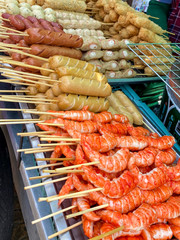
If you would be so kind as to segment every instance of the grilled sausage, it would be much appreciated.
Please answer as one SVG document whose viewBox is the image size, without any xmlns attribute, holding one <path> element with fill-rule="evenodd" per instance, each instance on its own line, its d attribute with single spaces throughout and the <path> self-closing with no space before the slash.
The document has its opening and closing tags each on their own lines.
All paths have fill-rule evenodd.
<svg viewBox="0 0 180 240">
<path fill-rule="evenodd" d="M 37 43 L 51 45 L 60 46 L 77 48 L 81 47 L 83 43 L 83 39 L 76 35 L 67 34 L 63 32 L 57 32 L 35 28 L 29 28 L 31 29 L 27 29 L 26 31 L 29 36 L 25 36 L 24 38 L 27 44 L 32 44 Z"/>
<path fill-rule="evenodd" d="M 41 44 L 34 44 L 32 45 L 31 46 L 31 54 L 33 54 L 37 56 L 48 58 L 52 56 L 57 55 L 65 56 L 78 59 L 81 59 L 82 55 L 81 51 L 76 49 L 63 47 L 49 46 Z"/>
</svg>

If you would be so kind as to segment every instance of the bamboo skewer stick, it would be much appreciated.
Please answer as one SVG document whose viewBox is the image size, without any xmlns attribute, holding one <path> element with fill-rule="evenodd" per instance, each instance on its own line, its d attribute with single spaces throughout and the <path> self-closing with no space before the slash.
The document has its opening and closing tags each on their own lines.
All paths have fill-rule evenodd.
<svg viewBox="0 0 180 240">
<path fill-rule="evenodd" d="M 23 100 L 27 100 L 25 99 L 33 101 L 35 103 L 36 101 L 51 102 L 58 102 L 58 100 L 48 99 L 41 98 L 35 97 L 32 98 L 31 96 L 27 96 L 23 95 L 23 97 L 22 97 L 18 95 L 0 95 L 0 98 L 16 99 Z"/>
<path fill-rule="evenodd" d="M 67 170 L 63 172 L 62 173 L 62 174 L 73 173 L 81 173 L 85 171 L 81 170 Z M 54 170 L 43 170 L 43 173 L 56 173 L 56 171 Z"/>
<path fill-rule="evenodd" d="M 17 152 L 21 152 L 32 151 L 37 150 L 50 149 L 46 147 L 43 148 L 33 148 L 21 149 L 17 149 Z"/>
<path fill-rule="evenodd" d="M 0 80 L 0 82 L 8 83 L 20 85 L 31 86 L 35 86 L 35 84 L 27 83 L 17 82 L 19 81 L 16 82 L 15 80 L 14 82 L 12 78 L 10 82 L 9 79 L 5 79 L 7 80 Z"/>
<path fill-rule="evenodd" d="M 42 80 L 46 81 L 50 81 L 54 82 L 55 80 L 39 78 L 30 76 L 27 78 L 23 78 L 26 76 L 22 75 L 15 75 L 12 73 L 13 74 L 9 73 L 8 73 L 4 72 L 6 73 L 0 74 L 3 76 L 8 77 L 12 78 L 11 77 L 15 79 L 28 82 L 32 82 L 36 84 L 37 83 L 43 85 L 41 84 L 51 87 L 51 85 L 47 83 L 36 82 L 36 81 L 35 80 Z M 31 79 L 36 79 L 34 80 L 33 80 Z"/>
<path fill-rule="evenodd" d="M 0 108 L 0 111 L 23 111 L 23 109 L 15 109 L 11 108 L 13 109 L 9 108 Z"/>
<path fill-rule="evenodd" d="M 30 83 L 34 83 L 34 86 L 36 84 L 45 85 L 49 87 L 51 87 L 51 85 L 47 83 L 41 82 L 38 81 L 37 83 L 37 81 L 24 78 L 13 76 L 13 80 L 15 80 L 19 81 L 20 79 L 20 82 L 23 86 L 24 84 L 24 82 L 21 81 L 25 81 L 25 83 L 29 83 L 30 81 Z M 6 74 L 0 74 L 3 76 L 8 77 L 12 77 L 12 75 Z M 8 79 L 5 81 L 11 82 L 12 80 L 12 78 Z M 42 80 L 41 78 L 40 80 Z"/>
<path fill-rule="evenodd" d="M 30 101 L 26 100 L 18 100 L 17 98 L 17 101 L 14 99 L 1 97 L 0 100 L 0 101 L 13 102 L 17 102 L 28 103 L 35 104 L 33 103 L 40 104 L 49 104 L 51 103 L 47 103 L 42 101 L 43 102 L 38 101 L 34 102 L 32 99 L 32 101 L 28 100 Z"/>
<path fill-rule="evenodd" d="M 53 166 L 61 166 L 64 164 L 62 163 L 56 163 L 52 164 L 49 164 L 37 166 L 24 168 L 27 170 L 32 170 L 36 169 L 45 168 Z"/>
<path fill-rule="evenodd" d="M 22 136 L 26 137 L 24 136 L 37 136 L 37 134 L 42 134 L 40 135 L 47 134 L 51 134 L 55 132 L 51 131 L 43 131 L 45 132 L 41 131 L 36 131 L 38 132 L 27 132 L 17 133 L 17 137 L 18 136 L 24 137 Z"/>
<path fill-rule="evenodd" d="M 38 199 L 41 199 L 37 201 L 41 202 L 42 201 L 47 201 L 45 200 L 49 197 L 42 197 Z M 53 198 L 59 196 L 57 195 L 52 195 L 54 196 L 50 196 L 49 198 Z"/>
<path fill-rule="evenodd" d="M 28 53 L 25 52 L 20 50 L 15 49 L 11 49 L 4 47 L 1 45 L 0 44 L 0 48 L 4 49 L 4 50 L 17 53 L 27 56 L 35 58 L 40 60 L 47 61 L 48 61 L 48 59 L 41 57 Z M 11 33 L 11 35 L 19 35 L 17 34 Z M 8 32 L 7 34 L 9 34 Z"/>
<path fill-rule="evenodd" d="M 60 162 L 65 161 L 73 161 L 76 159 L 70 158 L 49 158 L 45 159 L 47 158 L 41 158 L 43 159 L 40 158 L 38 159 L 34 159 L 38 162 L 39 161 L 56 161 Z"/>
<path fill-rule="evenodd" d="M 68 207 L 59 211 L 56 212 L 48 215 L 44 217 L 37 219 L 31 222 L 33 224 L 35 224 L 39 222 L 47 219 L 51 217 L 55 216 L 64 212 L 72 209 L 76 207 L 77 206 L 72 206 Z"/>
<path fill-rule="evenodd" d="M 29 180 L 33 180 L 46 178 L 50 178 L 56 176 L 64 175 L 64 173 L 59 173 L 55 174 L 52 174 L 39 176 L 31 177 L 30 176 Z"/>
<path fill-rule="evenodd" d="M 82 215 L 86 213 L 92 212 L 97 210 L 105 208 L 109 206 L 108 204 L 103 204 L 105 205 L 101 205 L 88 209 L 75 213 L 67 215 L 66 218 L 67 219 L 68 219 L 78 216 Z"/>
<path fill-rule="evenodd" d="M 94 161 L 96 162 L 91 162 L 79 164 L 66 167 L 60 168 L 55 169 L 55 172 L 61 172 L 65 170 L 73 169 L 74 168 L 78 168 L 82 166 L 87 166 L 99 164 L 99 161 Z"/>
<path fill-rule="evenodd" d="M 39 121 L 35 121 L 31 120 L 33 121 L 23 122 L 25 121 L 19 122 L 0 122 L 0 125 L 9 125 L 12 124 L 10 125 L 15 124 L 28 124 L 32 123 L 30 124 L 35 123 L 39 123 Z"/>
<path fill-rule="evenodd" d="M 50 152 L 54 150 L 54 148 L 45 148 L 47 149 L 42 149 L 31 151 L 25 151 L 24 154 L 33 154 L 43 152 Z"/>
<path fill-rule="evenodd" d="M 71 145 L 75 145 L 78 143 L 46 143 L 48 144 L 44 143 L 40 144 L 42 143 L 38 144 L 38 147 L 50 147 L 59 146 L 63 146 L 67 145 L 67 146 Z"/>
<path fill-rule="evenodd" d="M 66 180 L 70 177 L 63 177 L 65 178 L 61 178 L 49 181 L 37 184 L 35 184 L 28 186 L 24 187 L 24 190 L 31 189 L 36 187 L 40 187 L 48 184 L 62 181 Z"/>
<path fill-rule="evenodd" d="M 25 67 L 32 68 L 40 70 L 46 70 L 44 71 L 54 72 L 54 70 L 41 67 L 31 65 L 23 63 L 24 62 L 20 62 L 12 60 L 3 60 L 3 63 L 6 63 L 19 66 Z"/>
<path fill-rule="evenodd" d="M 40 78 L 42 78 L 45 79 L 43 78 L 50 79 L 49 77 L 45 76 L 32 73 L 26 72 L 22 72 L 17 70 L 2 68 L 0 68 L 0 71 L 5 72 L 10 72 L 14 74 L 15 73 L 19 74 L 20 75 L 27 75 L 29 77 L 30 76 Z"/>
<path fill-rule="evenodd" d="M 165 30 L 164 32 L 165 32 L 169 34 L 174 35 L 176 34 Z"/>
<path fill-rule="evenodd" d="M 31 83 L 27 83 L 17 82 L 15 80 L 17 79 L 11 79 L 9 82 L 9 79 L 5 79 L 7 80 L 0 80 L 0 82 L 8 83 L 20 85 L 30 86 L 34 86 L 36 85 Z M 14 80 L 15 81 L 13 81 L 13 80 Z"/>
<path fill-rule="evenodd" d="M 122 226 L 120 227 L 119 227 L 108 232 L 102 234 L 98 236 L 94 237 L 88 240 L 99 240 L 105 238 L 105 237 L 113 234 L 117 232 L 122 231 L 124 227 Z"/>
<path fill-rule="evenodd" d="M 5 35 L 0 35 L 0 38 L 4 38 L 5 39 L 9 38 L 9 36 Z M 4 52 L 3 50 L 2 52 Z"/>
<path fill-rule="evenodd" d="M 22 90 L 0 90 L 0 94 L 1 92 L 4 93 L 10 93 L 8 92 L 12 93 L 10 92 L 15 93 L 27 93 L 30 91 L 28 90 L 24 90 L 26 89 Z"/>
<path fill-rule="evenodd" d="M 65 138 L 51 137 L 43 137 L 39 139 L 42 141 L 75 141 L 79 142 L 81 140 L 78 138 Z"/>
<path fill-rule="evenodd" d="M 21 31 L 11 28 L 10 28 L 0 25 L 0 29 L 4 29 L 12 31 L 19 33 L 23 33 Z M 14 44 L 9 44 L 15 46 L 16 47 L 18 47 Z M 29 49 L 28 47 L 27 49 Z M 3 42 L 3 44 L 4 44 L 4 43 Z"/>
<path fill-rule="evenodd" d="M 38 144 L 39 147 L 47 147 L 45 146 L 49 147 L 54 146 L 58 146 L 71 145 L 77 145 L 77 143 L 51 143 L 49 144 Z"/>
<path fill-rule="evenodd" d="M 38 115 L 41 114 L 48 115 L 52 115 L 52 113 L 50 112 L 44 112 L 33 110 L 24 110 L 25 113 L 33 113 Z M 61 116 L 65 114 L 60 113 L 56 113 L 57 117 L 58 115 Z M 56 80 L 56 82 L 57 82 L 57 81 Z"/>
<path fill-rule="evenodd" d="M 9 21 L 11 20 L 1 17 L 0 18 L 1 19 L 5 21 Z"/>
<path fill-rule="evenodd" d="M 47 123 L 43 122 L 43 125 L 52 126 L 62 127 L 60 126 L 62 126 L 63 128 L 64 124 L 60 124 L 52 123 Z"/>
<path fill-rule="evenodd" d="M 42 139 L 44 136 L 45 139 L 49 138 L 48 137 L 54 138 L 53 139 L 58 137 L 63 139 L 68 137 L 63 136 L 61 136 L 57 135 L 59 136 L 55 135 L 42 135 Z M 72 139 L 74 138 L 70 138 L 68 139 Z M 45 140 L 45 142 L 46 141 L 48 140 Z"/>
<path fill-rule="evenodd" d="M 76 159 L 73 158 L 37 158 L 34 160 L 39 161 L 52 161 L 50 160 L 55 161 L 72 161 Z"/>
<path fill-rule="evenodd" d="M 0 119 L 0 122 L 4 122 L 8 121 L 13 122 L 26 121 L 28 122 L 34 120 L 36 121 L 40 119 Z"/>
<path fill-rule="evenodd" d="M 81 225 L 82 223 L 82 221 L 79 222 L 74 224 L 70 226 L 65 229 L 58 232 L 49 236 L 48 235 L 48 239 L 51 239 L 66 232 L 76 227 Z"/>
<path fill-rule="evenodd" d="M 11 35 L 15 36 L 13 35 L 18 36 L 24 36 L 24 33 L 15 33 L 14 31 L 14 33 L 0 32 L 0 34 L 5 35 Z"/>
<path fill-rule="evenodd" d="M 49 137 L 53 138 L 51 139 L 57 138 L 57 136 L 57 135 L 52 135 L 54 134 L 51 135 L 47 134 L 49 135 L 45 135 L 45 134 L 40 137 L 44 138 L 43 137 L 46 139 Z M 59 137 L 60 137 L 63 139 L 67 137 L 63 136 L 58 136 Z M 47 141 L 48 140 L 45 140 L 43 141 Z M 52 139 L 51 141 L 53 141 Z M 73 139 L 73 138 L 72 137 L 72 139 Z"/>
<path fill-rule="evenodd" d="M 75 196 L 79 196 L 79 194 L 85 194 L 96 191 L 100 191 L 104 189 L 102 188 L 93 188 L 95 189 L 91 189 L 87 190 L 74 193 L 66 194 L 65 195 L 52 198 L 49 199 L 48 197 L 46 201 L 49 202 L 56 201 L 57 200 L 64 199 L 68 197 L 70 198 L 74 198 Z"/>
<path fill-rule="evenodd" d="M 54 196 L 46 197 L 42 197 L 38 199 L 38 202 L 47 201 L 47 199 L 52 199 L 59 196 L 60 195 L 52 195 Z M 80 193 L 80 194 L 74 197 L 75 198 L 86 196 L 88 196 L 88 194 L 82 193 L 83 194 Z M 68 196 L 67 199 L 72 198 Z M 78 193 L 80 192 L 72 192 L 74 193 Z"/>
</svg>

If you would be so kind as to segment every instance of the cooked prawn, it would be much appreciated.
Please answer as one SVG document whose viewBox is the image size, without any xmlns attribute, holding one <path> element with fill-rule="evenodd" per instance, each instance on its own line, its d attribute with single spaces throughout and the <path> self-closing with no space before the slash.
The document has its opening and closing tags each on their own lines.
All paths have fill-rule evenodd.
<svg viewBox="0 0 180 240">
<path fill-rule="evenodd" d="M 69 176 L 65 183 L 59 192 L 59 196 L 63 196 L 63 195 L 67 194 L 74 189 L 73 181 L 72 176 L 73 175 L 69 175 Z M 61 198 L 58 202 L 58 206 L 61 206 L 59 205 L 63 202 L 64 198 L 62 201 Z"/>
<path fill-rule="evenodd" d="M 160 150 L 165 150 L 170 148 L 173 147 L 174 143 L 175 145 L 175 138 L 172 136 L 165 136 L 157 138 L 150 137 L 146 138 L 148 139 L 149 146 L 151 147 L 158 148 Z"/>
<path fill-rule="evenodd" d="M 85 142 L 81 144 L 86 155 L 91 162 L 96 161 L 98 161 L 99 162 L 98 167 L 100 169 L 107 172 L 119 172 L 125 169 L 127 165 L 129 159 L 130 153 L 129 155 L 129 150 L 125 148 L 117 151 L 113 156 L 106 156 L 96 151 L 92 150 L 88 143 Z"/>
<path fill-rule="evenodd" d="M 51 154 L 50 158 L 59 158 L 62 154 L 61 147 L 59 146 L 55 146 L 54 150 Z M 51 159 L 50 164 L 55 163 L 58 161 L 52 160 Z M 53 167 L 52 168 L 53 170 Z"/>
<path fill-rule="evenodd" d="M 172 188 L 166 184 L 165 184 L 161 186 L 152 190 L 141 190 L 141 193 L 143 197 L 142 202 L 147 203 L 152 205 L 158 203 L 163 202 L 169 199 L 170 196 L 172 196 L 173 192 Z"/>
<path fill-rule="evenodd" d="M 160 137 L 157 133 L 153 132 L 152 133 L 151 132 L 149 136 L 153 138 L 159 138 Z"/>
<path fill-rule="evenodd" d="M 129 239 L 130 236 L 130 239 L 138 239 L 140 238 L 134 238 L 134 236 L 139 235 L 141 234 L 141 230 L 139 231 L 130 231 L 126 232 L 122 230 L 122 231 L 117 232 L 104 238 L 104 240 L 114 240 L 118 238 L 118 240 L 120 236 L 126 236 L 125 238 Z M 109 223 L 104 223 L 101 227 L 100 232 L 101 230 L 101 234 L 111 231 L 116 228 L 116 227 Z M 133 238 L 132 237 L 133 235 Z"/>
<path fill-rule="evenodd" d="M 139 167 L 140 172 L 144 174 L 148 173 L 149 172 L 153 169 L 153 168 L 152 164 L 151 166 L 141 167 Z"/>
<path fill-rule="evenodd" d="M 173 193 L 170 187 L 164 185 L 156 189 L 148 191 L 149 190 L 142 190 L 137 187 L 135 188 L 130 192 L 124 196 L 118 199 L 115 199 L 109 198 L 105 196 L 100 192 L 94 192 L 93 194 L 89 194 L 90 197 L 100 205 L 104 204 L 108 204 L 109 205 L 106 209 L 111 210 L 117 211 L 123 213 L 127 213 L 133 210 L 138 207 L 143 203 L 154 204 L 162 202 L 168 199 L 172 194 Z M 94 187 L 91 185 L 88 185 L 89 190 L 90 189 Z"/>
<path fill-rule="evenodd" d="M 154 168 L 153 170 L 146 174 L 142 174 L 139 169 L 138 167 L 134 167 L 131 171 L 134 176 L 136 177 L 138 181 L 137 186 L 144 190 L 151 190 L 156 188 L 166 183 L 168 179 L 165 172 L 160 168 Z"/>
<path fill-rule="evenodd" d="M 65 121 L 64 124 L 65 129 L 72 129 L 79 132 L 84 133 L 92 133 L 97 132 L 97 123 L 92 121 L 86 121 L 80 122 L 76 121 L 64 120 Z"/>
<path fill-rule="evenodd" d="M 101 152 L 106 152 L 116 147 L 117 143 L 117 142 L 113 134 L 105 134 L 101 136 L 93 135 L 82 135 L 81 137 L 81 141 L 82 143 L 87 142 L 93 150 Z"/>
<path fill-rule="evenodd" d="M 127 130 L 129 135 L 134 136 L 149 136 L 150 134 L 149 130 L 146 129 L 142 127 L 135 127 L 129 123 L 128 125 L 127 123 Z"/>
<path fill-rule="evenodd" d="M 100 113 L 94 114 L 94 119 L 93 120 L 99 123 L 104 123 L 111 122 L 111 121 L 113 117 L 113 115 L 109 112 L 105 111 Z"/>
<path fill-rule="evenodd" d="M 180 227 L 179 226 L 171 225 L 170 226 L 172 231 L 175 238 L 179 240 L 180 240 Z"/>
<path fill-rule="evenodd" d="M 180 198 L 179 196 L 177 197 L 170 197 L 168 201 L 166 202 L 153 205 L 153 209 L 157 212 L 156 213 L 157 218 L 163 218 L 170 219 L 175 218 L 180 216 Z"/>
<path fill-rule="evenodd" d="M 84 182 L 81 178 L 81 176 L 77 176 L 76 174 L 72 174 L 73 176 L 73 183 L 74 187 L 78 190 L 76 191 L 84 191 L 90 189 L 88 185 L 89 184 L 84 183 Z M 92 200 L 94 200 L 93 198 Z"/>
<path fill-rule="evenodd" d="M 127 135 L 127 128 L 126 124 L 118 123 L 115 124 L 111 123 L 106 123 L 98 125 L 98 129 L 101 134 L 103 134 L 105 132 L 109 132 L 114 134 L 123 135 Z"/>
<path fill-rule="evenodd" d="M 176 152 L 172 149 L 168 149 L 164 151 L 159 151 L 155 159 L 155 165 L 158 166 L 162 165 L 162 163 L 166 163 L 164 164 L 169 165 L 173 163 L 176 159 Z"/>
<path fill-rule="evenodd" d="M 69 120 L 64 120 L 60 118 L 53 118 L 55 119 L 50 119 L 43 122 L 45 123 L 49 123 L 58 124 L 60 125 L 58 126 L 64 130 L 65 129 L 64 125 L 66 121 L 67 121 Z M 43 123 L 41 124 L 40 125 L 43 125 Z M 39 123 L 38 125 L 39 127 Z"/>
<path fill-rule="evenodd" d="M 131 156 L 128 163 L 128 169 L 131 169 L 136 166 L 140 167 L 144 167 L 152 165 L 154 163 L 156 155 L 157 155 L 158 151 L 157 149 L 150 147 L 149 147 L 145 148 L 145 149 L 138 152 L 132 154 L 132 158 Z"/>
<path fill-rule="evenodd" d="M 70 158 L 75 159 L 75 150 L 73 150 L 70 146 L 66 145 L 62 145 L 60 146 L 61 148 L 62 153 L 66 158 Z M 63 161 L 63 165 L 66 166 L 70 166 L 70 165 L 74 164 L 74 160 L 70 161 Z"/>
<path fill-rule="evenodd" d="M 118 238 L 115 240 L 146 240 L 144 239 L 143 239 L 141 235 L 137 236 L 127 236 Z"/>
<path fill-rule="evenodd" d="M 83 215 L 82 217 L 83 229 L 85 234 L 88 238 L 92 238 L 93 236 L 93 232 L 94 222 L 89 220 Z"/>
<path fill-rule="evenodd" d="M 102 191 L 102 193 L 106 196 L 113 198 L 119 198 L 131 191 L 131 190 L 135 188 L 136 185 L 135 180 L 133 176 L 130 171 L 124 171 L 119 177 L 112 180 L 105 178 L 100 174 L 97 174 L 95 170 L 91 167 L 87 166 L 82 166 L 82 168 L 84 171 L 89 182 L 90 182 L 97 187 L 99 187 L 103 188 Z"/>
<path fill-rule="evenodd" d="M 79 132 L 72 129 L 66 128 L 68 129 L 66 129 L 69 135 L 73 138 L 77 138 L 81 139 L 82 133 Z"/>
<path fill-rule="evenodd" d="M 53 133 L 51 134 L 55 135 L 60 136 L 63 135 L 61 134 L 65 132 L 61 129 L 57 127 L 45 125 L 39 123 L 37 124 L 36 124 L 41 130 L 46 131 L 52 131 Z"/>
<path fill-rule="evenodd" d="M 109 223 L 105 223 L 101 226 L 100 233 L 103 234 L 110 231 L 114 230 L 116 227 Z M 120 232 L 117 232 L 104 238 L 104 240 L 113 240 L 118 239 L 116 238 L 122 235 L 122 231 L 118 231 Z"/>
<path fill-rule="evenodd" d="M 141 136 L 134 137 L 132 136 L 121 136 L 116 138 L 117 142 L 117 147 L 126 148 L 130 149 L 128 150 L 136 151 L 141 150 L 147 147 L 148 146 L 148 142 L 147 137 Z"/>
<path fill-rule="evenodd" d="M 83 211 L 89 209 L 90 209 L 90 203 L 88 199 L 83 197 L 79 197 L 78 199 L 77 197 L 77 204 L 79 211 Z M 85 213 L 84 215 L 88 220 L 93 221 L 99 221 L 100 219 L 100 217 L 95 214 L 97 213 L 93 212 L 88 212 L 90 213 Z"/>
<path fill-rule="evenodd" d="M 93 192 L 94 194 L 89 193 L 90 198 L 96 201 L 99 205 L 108 204 L 108 206 L 106 209 L 120 212 L 121 213 L 128 213 L 128 212 L 133 210 L 141 205 L 142 201 L 142 196 L 141 191 L 139 188 L 135 188 L 130 192 L 126 194 L 126 195 L 122 197 L 117 199 L 104 196 L 101 192 Z M 94 187 L 88 183 L 88 188 L 90 189 Z"/>
<path fill-rule="evenodd" d="M 72 213 L 77 213 L 78 211 L 77 202 L 77 198 L 73 198 L 72 201 L 71 205 L 75 207 L 76 208 L 73 208 L 71 209 Z"/>
<path fill-rule="evenodd" d="M 59 118 L 71 120 L 78 121 L 92 120 L 93 119 L 95 114 L 92 112 L 86 110 L 76 111 L 70 110 L 72 111 L 54 111 L 50 110 L 47 112 L 50 112 L 52 116 L 59 117 Z M 61 117 L 59 114 L 60 112 L 62 115 Z"/>
<path fill-rule="evenodd" d="M 168 220 L 169 223 L 176 226 L 180 227 L 180 215 L 179 217 L 171 219 Z"/>
<path fill-rule="evenodd" d="M 118 114 L 114 114 L 113 116 L 113 120 L 115 120 L 117 122 L 124 123 L 128 123 L 129 121 L 128 117 L 124 115 Z"/>
<path fill-rule="evenodd" d="M 147 229 L 144 228 L 141 233 L 141 234 L 143 238 L 143 240 L 153 240 L 153 239 L 150 233 Z"/>
<path fill-rule="evenodd" d="M 160 166 L 165 172 L 166 170 L 166 173 L 170 180 L 176 181 L 180 181 L 180 166 L 178 163 L 177 165 L 170 167 L 172 166 L 164 166 L 166 165 L 162 166 L 164 165 Z"/>
<path fill-rule="evenodd" d="M 101 234 L 100 231 L 101 227 L 103 223 L 103 221 L 99 221 L 95 223 L 94 226 L 93 233 L 93 237 L 99 236 Z"/>
<path fill-rule="evenodd" d="M 179 196 L 180 192 L 180 181 L 171 181 L 167 184 L 171 184 L 170 185 L 173 190 L 173 193 L 176 194 L 178 194 Z"/>
<path fill-rule="evenodd" d="M 56 119 L 52 119 L 44 121 L 46 123 L 51 123 L 60 124 L 59 128 L 65 129 L 70 128 L 68 129 L 73 129 L 82 133 L 90 133 L 97 132 L 97 123 L 92 121 L 85 121 L 81 122 L 68 120 L 65 120 L 61 118 L 54 118 Z"/>
<path fill-rule="evenodd" d="M 70 146 L 66 145 L 61 145 L 62 154 L 67 158 L 71 158 L 75 159 L 75 150 L 73 150 Z"/>
<path fill-rule="evenodd" d="M 169 225 L 167 224 L 161 223 L 157 223 L 159 224 L 153 224 L 152 227 L 151 225 L 149 229 L 151 236 L 154 238 L 152 239 L 164 240 L 171 239 L 173 235 L 173 233 Z"/>
<path fill-rule="evenodd" d="M 148 204 L 143 203 L 141 206 L 131 213 L 131 212 L 127 214 L 121 214 L 121 213 L 108 210 L 100 210 L 96 212 L 101 218 L 103 220 L 112 224 L 116 226 L 124 226 L 123 232 L 124 231 L 138 231 L 142 230 L 150 225 L 156 221 L 156 213 L 152 207 Z"/>
</svg>

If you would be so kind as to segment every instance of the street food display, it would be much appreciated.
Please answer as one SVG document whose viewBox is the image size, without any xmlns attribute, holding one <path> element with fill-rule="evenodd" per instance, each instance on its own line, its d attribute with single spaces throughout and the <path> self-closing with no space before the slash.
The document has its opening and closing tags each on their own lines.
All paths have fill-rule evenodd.
<svg viewBox="0 0 180 240">
<path fill-rule="evenodd" d="M 180 225 L 180 162 L 176 153 L 173 149 L 176 139 L 172 136 L 161 136 L 151 130 L 144 120 L 141 112 L 133 102 L 120 89 L 113 89 L 108 80 L 112 78 L 132 78 L 139 75 L 137 69 L 147 76 L 154 76 L 159 67 L 165 72 L 169 71 L 169 57 L 173 65 L 175 59 L 167 54 L 171 52 L 164 34 L 166 32 L 150 20 L 150 16 L 137 12 L 121 0 L 100 0 L 96 1 L 64 0 L 59 1 L 51 0 L 1 0 L 5 7 L 1 10 L 0 41 L 0 48 L 4 55 L 0 56 L 2 81 L 20 87 L 0 96 L 0 101 L 11 102 L 27 103 L 28 108 L 18 110 L 33 115 L 33 119 L 10 119 L 6 121 L 0 120 L 0 124 L 36 123 L 37 132 L 18 133 L 22 136 L 39 136 L 39 145 L 29 149 L 18 149 L 26 154 L 35 154 L 41 152 L 49 152 L 50 156 L 40 160 L 45 161 L 45 165 L 39 165 L 35 155 L 37 166 L 30 166 L 26 171 L 36 168 L 48 173 L 52 180 L 26 186 L 26 190 L 52 183 L 65 181 L 56 196 L 40 196 L 39 202 L 44 201 L 50 202 L 58 200 L 57 208 L 62 207 L 59 211 L 35 220 L 31 223 L 36 223 L 70 209 L 72 214 L 63 214 L 66 220 L 80 216 L 81 221 L 49 236 L 48 240 L 58 236 L 78 226 L 82 225 L 85 235 L 91 240 L 158 240 L 179 239 Z M 63 200 L 71 198 L 71 205 L 66 208 L 63 207 Z M 143 45 L 157 43 L 158 47 L 149 49 Z M 138 50 L 139 58 L 133 43 L 140 43 Z M 161 53 L 164 58 L 155 58 Z M 152 62 L 157 65 L 149 67 Z M 127 45 L 131 45 L 132 50 Z"/>
</svg>

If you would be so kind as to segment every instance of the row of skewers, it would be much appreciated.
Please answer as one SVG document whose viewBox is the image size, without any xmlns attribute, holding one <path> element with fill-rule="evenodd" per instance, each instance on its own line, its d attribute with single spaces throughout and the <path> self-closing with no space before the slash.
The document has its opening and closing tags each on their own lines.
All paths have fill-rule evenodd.
<svg viewBox="0 0 180 240">
<path fill-rule="evenodd" d="M 10 54 L 11 58 L 16 61 L 21 61 L 27 64 L 36 65 L 41 67 L 45 60 L 44 57 L 47 58 L 54 55 L 61 55 L 79 59 L 83 56 L 80 50 L 85 51 L 83 59 L 98 67 L 101 73 L 106 73 L 108 78 L 133 77 L 139 75 L 131 67 L 131 63 L 126 61 L 134 58 L 134 54 L 126 49 L 121 49 L 120 52 L 116 51 L 120 48 L 127 48 L 126 41 L 119 41 L 111 39 L 102 39 L 102 40 L 86 37 L 80 38 L 75 34 L 72 39 L 70 34 L 66 34 L 60 24 L 40 19 L 40 20 L 33 17 L 29 17 L 25 18 L 19 15 L 13 15 L 6 13 L 2 14 L 3 19 L 3 23 L 1 35 L 1 41 L 4 43 L 0 46 Z M 102 51 L 98 50 L 100 48 L 106 49 Z M 103 61 L 98 59 L 103 56 Z M 18 45 L 21 52 L 18 53 Z M 26 29 L 26 32 L 20 32 Z M 34 59 L 32 59 L 33 55 L 35 55 Z M 48 40 L 50 36 L 51 41 Z M 31 58 L 28 57 L 30 53 Z M 118 62 L 119 57 L 121 60 Z M 16 46 L 12 45 L 16 43 Z M 79 49 L 73 49 L 78 47 Z M 92 48 L 97 50 L 91 50 Z M 24 55 L 22 51 L 25 51 Z"/>
<path fill-rule="evenodd" d="M 179 240 L 179 229 L 180 203 L 179 196 L 180 192 L 179 177 L 179 160 L 175 166 L 173 164 L 176 158 L 176 154 L 172 149 L 175 142 L 174 138 L 170 136 L 166 136 L 160 137 L 156 134 L 150 132 L 142 127 L 133 127 L 129 122 L 126 116 L 104 112 L 97 114 L 90 112 L 85 108 L 80 111 L 67 111 L 63 112 L 51 111 L 46 112 L 54 117 L 54 119 L 44 121 L 37 124 L 44 132 L 30 133 L 20 133 L 19 136 L 36 136 L 41 135 L 40 140 L 49 142 L 40 144 L 41 149 L 19 149 L 27 154 L 43 151 L 53 151 L 50 158 L 38 160 L 50 161 L 50 164 L 31 167 L 25 170 L 38 169 L 42 167 L 50 167 L 52 170 L 43 170 L 43 172 L 49 173 L 52 177 L 58 174 L 68 174 L 67 178 L 58 178 L 53 182 L 67 180 L 58 195 L 45 198 L 40 198 L 39 201 L 46 201 L 51 202 L 59 199 L 59 206 L 65 198 L 72 197 L 72 205 L 67 209 L 60 210 L 59 213 L 71 209 L 73 213 L 67 216 L 66 219 L 82 215 L 82 220 L 71 228 L 83 224 L 84 233 L 91 239 L 103 239 L 105 233 L 110 235 L 106 239 L 131 239 L 132 235 L 137 237 L 134 239 L 171 239 L 173 235 Z M 42 186 L 52 181 L 36 185 L 28 186 L 25 189 Z M 68 230 L 65 229 L 48 237 L 50 239 Z M 36 223 L 52 216 L 52 214 L 41 219 L 38 219 L 32 222 Z M 64 167 L 60 167 L 59 161 L 63 161 Z M 70 193 L 75 189 L 77 193 Z"/>
<path fill-rule="evenodd" d="M 138 69 L 144 69 L 144 73 L 148 75 L 155 76 L 157 72 L 160 75 L 165 75 L 165 72 L 168 72 L 170 68 L 175 61 L 172 55 L 172 50 L 168 43 L 169 43 L 167 34 L 171 34 L 160 27 L 149 19 L 152 17 L 136 11 L 125 2 L 124 1 L 108 0 L 100 0 L 95 3 L 95 7 L 99 7 L 99 12 L 95 14 L 95 19 L 106 22 L 109 25 L 103 25 L 105 35 L 119 40 L 124 39 L 128 39 L 138 45 L 133 49 L 136 54 L 140 55 L 141 59 L 145 57 L 152 60 L 150 63 L 152 67 L 146 67 L 143 61 L 139 61 L 139 65 Z M 162 58 L 156 62 L 158 55 Z M 110 24 L 112 25 L 110 28 Z"/>
</svg>

